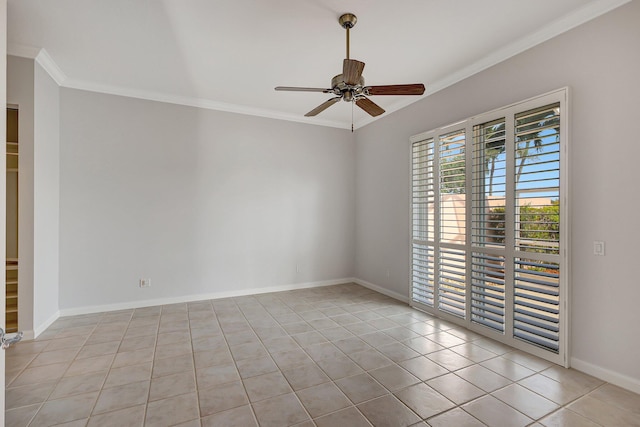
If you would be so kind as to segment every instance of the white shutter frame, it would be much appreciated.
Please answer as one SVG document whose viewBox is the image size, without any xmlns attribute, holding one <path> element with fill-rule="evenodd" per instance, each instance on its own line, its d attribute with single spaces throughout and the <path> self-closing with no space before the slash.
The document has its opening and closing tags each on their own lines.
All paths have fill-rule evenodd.
<svg viewBox="0 0 640 427">
<path fill-rule="evenodd" d="M 467 172 L 466 189 L 466 256 L 466 318 L 463 319 L 438 310 L 437 291 L 434 300 L 434 307 L 426 306 L 410 299 L 410 304 L 417 308 L 524 351 L 567 367 L 570 359 L 569 334 L 570 305 L 568 299 L 570 292 L 570 270 L 568 249 L 570 244 L 570 232 L 568 220 L 570 212 L 569 193 L 569 118 L 571 117 L 569 107 L 569 88 L 563 88 L 546 94 L 461 121 L 451 125 L 425 132 L 410 138 L 411 143 L 433 137 L 436 142 L 438 136 L 455 129 L 466 128 L 466 146 L 465 153 L 467 164 L 473 166 L 471 145 L 473 141 L 473 126 L 505 117 L 506 145 L 510 152 L 507 156 L 507 172 L 515 171 L 514 144 L 514 118 L 517 113 L 555 103 L 560 103 L 560 234 L 559 255 L 535 253 L 535 258 L 545 262 L 558 262 L 560 271 L 559 292 L 559 325 L 558 336 L 559 350 L 558 354 L 513 338 L 514 312 L 514 288 L 505 293 L 505 334 L 500 333 L 483 325 L 473 323 L 472 299 L 473 259 L 475 254 L 491 255 L 497 251 L 490 247 L 483 248 L 472 245 L 473 204 L 474 198 L 472 193 L 473 185 L 471 173 Z M 505 224 L 513 224 L 515 219 L 515 204 L 506 202 Z M 514 233 L 510 232 L 505 234 L 505 254 L 514 254 Z M 505 269 L 505 282 L 514 287 L 514 270 L 512 266 Z M 512 201 L 515 194 L 515 179 L 507 179 L 507 195 Z M 460 247 L 434 241 L 434 246 L 444 248 L 456 249 Z M 439 212 L 439 195 L 436 191 L 436 205 L 434 211 Z M 434 270 L 438 269 L 439 262 L 434 260 Z M 434 176 L 439 177 L 438 165 Z M 436 222 L 434 232 L 440 226 Z M 525 257 L 531 253 L 523 252 Z M 413 284 L 409 283 L 410 291 Z M 438 159 L 437 152 L 434 159 Z M 437 287 L 437 273 L 435 279 Z"/>
</svg>

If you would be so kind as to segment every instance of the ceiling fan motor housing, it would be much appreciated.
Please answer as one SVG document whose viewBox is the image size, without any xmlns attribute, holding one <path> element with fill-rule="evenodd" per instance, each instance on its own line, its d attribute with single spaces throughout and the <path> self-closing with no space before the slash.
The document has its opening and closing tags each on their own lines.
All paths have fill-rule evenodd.
<svg viewBox="0 0 640 427">
<path fill-rule="evenodd" d="M 357 85 L 350 85 L 345 82 L 344 74 L 340 74 L 333 77 L 331 83 L 331 87 L 336 95 L 343 96 L 343 100 L 346 102 L 351 102 L 359 96 L 364 94 L 364 89 L 365 81 L 363 76 L 361 76 Z"/>
</svg>

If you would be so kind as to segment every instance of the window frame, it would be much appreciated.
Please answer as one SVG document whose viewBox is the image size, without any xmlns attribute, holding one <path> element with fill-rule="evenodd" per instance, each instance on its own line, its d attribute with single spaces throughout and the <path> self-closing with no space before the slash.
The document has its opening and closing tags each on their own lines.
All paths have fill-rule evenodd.
<svg viewBox="0 0 640 427">
<path fill-rule="evenodd" d="M 569 302 L 571 275 L 569 251 L 570 245 L 570 168 L 569 159 L 570 137 L 570 89 L 566 87 L 425 132 L 412 136 L 409 145 L 409 184 L 410 192 L 409 209 L 410 215 L 409 304 L 413 307 L 467 328 L 472 331 L 568 368 L 570 357 L 570 306 Z M 560 226 L 559 251 L 557 258 L 560 272 L 559 283 L 559 327 L 558 336 L 559 352 L 555 353 L 514 337 L 514 268 L 510 268 L 505 278 L 505 299 L 504 334 L 473 322 L 471 308 L 473 255 L 479 248 L 472 243 L 473 212 L 476 196 L 472 191 L 474 169 L 474 126 L 505 118 L 505 145 L 514 144 L 514 120 L 517 114 L 554 103 L 560 103 L 560 143 L 559 180 Z M 440 191 L 434 191 L 434 235 L 430 235 L 426 241 L 433 244 L 434 258 L 432 265 L 434 271 L 433 308 L 414 300 L 414 255 L 416 244 L 414 237 L 414 169 L 413 150 L 414 144 L 432 138 L 434 142 L 434 154 L 433 177 L 439 183 L 440 177 L 439 152 L 436 147 L 439 142 L 439 137 L 460 129 L 465 129 L 466 187 L 465 219 L 466 285 L 466 315 L 463 319 L 438 309 L 438 287 L 439 267 L 438 252 L 440 247 L 449 248 L 453 245 L 439 242 L 440 214 Z M 515 157 L 506 155 L 506 169 L 509 177 L 506 181 L 505 228 L 514 226 L 516 210 L 513 202 L 516 198 L 515 179 Z M 514 255 L 528 253 L 515 250 L 514 232 L 505 241 L 505 258 L 515 265 Z"/>
</svg>

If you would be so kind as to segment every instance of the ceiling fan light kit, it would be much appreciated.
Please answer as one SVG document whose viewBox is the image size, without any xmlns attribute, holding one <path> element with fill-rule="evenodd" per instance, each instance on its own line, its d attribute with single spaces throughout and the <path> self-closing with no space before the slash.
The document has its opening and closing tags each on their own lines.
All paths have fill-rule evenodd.
<svg viewBox="0 0 640 427">
<path fill-rule="evenodd" d="M 340 16 L 338 22 L 346 31 L 346 57 L 343 62 L 343 71 L 331 79 L 331 87 L 327 89 L 323 88 L 291 87 L 279 86 L 274 89 L 278 91 L 291 91 L 332 93 L 337 96 L 332 98 L 305 114 L 306 118 L 315 116 L 340 100 L 353 103 L 373 117 L 383 114 L 386 111 L 367 97 L 374 95 L 422 95 L 425 91 L 425 86 L 421 84 L 385 85 L 379 86 L 365 86 L 365 80 L 362 74 L 365 63 L 350 58 L 350 29 L 354 27 L 358 18 L 352 13 L 346 13 Z"/>
</svg>

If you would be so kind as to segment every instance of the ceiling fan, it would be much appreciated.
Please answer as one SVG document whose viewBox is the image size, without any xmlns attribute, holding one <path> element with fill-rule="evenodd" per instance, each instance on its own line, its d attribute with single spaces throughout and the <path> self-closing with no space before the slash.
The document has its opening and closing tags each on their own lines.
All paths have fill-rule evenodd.
<svg viewBox="0 0 640 427">
<path fill-rule="evenodd" d="M 357 17 L 353 14 L 347 13 L 340 16 L 338 22 L 346 31 L 346 58 L 343 62 L 343 71 L 331 79 L 331 88 L 286 87 L 282 86 L 275 87 L 275 91 L 294 91 L 330 93 L 336 95 L 305 114 L 306 118 L 315 116 L 340 100 L 353 103 L 375 118 L 386 111 L 368 98 L 368 96 L 379 95 L 422 95 L 425 91 L 425 86 L 421 84 L 411 84 L 366 86 L 362 74 L 365 63 L 350 58 L 349 54 L 350 40 L 350 29 L 356 25 Z"/>
</svg>

